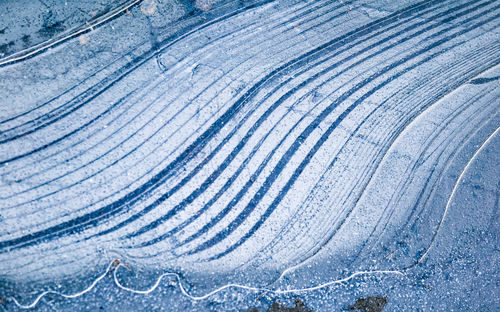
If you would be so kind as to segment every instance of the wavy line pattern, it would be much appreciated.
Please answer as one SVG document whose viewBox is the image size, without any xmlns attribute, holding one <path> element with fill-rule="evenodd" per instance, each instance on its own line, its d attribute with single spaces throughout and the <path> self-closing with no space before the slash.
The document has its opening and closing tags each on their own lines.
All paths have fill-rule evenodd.
<svg viewBox="0 0 500 312">
<path fill-rule="evenodd" d="M 498 79 L 500 4 L 494 0 L 468 1 L 422 1 L 386 11 L 370 1 L 291 1 L 212 2 L 165 22 L 144 16 L 142 35 L 123 43 L 112 33 L 131 28 L 128 14 L 116 15 L 88 34 L 96 41 L 81 46 L 79 27 L 56 47 L 11 65 L 10 59 L 0 60 L 1 108 L 0 113 L 0 277 L 19 294 L 46 287 L 49 283 L 101 271 L 116 256 L 137 270 L 176 271 L 189 281 L 209 288 L 235 282 L 247 285 L 286 285 L 295 289 L 312 287 L 364 271 L 407 270 L 424 261 L 437 239 L 461 178 L 454 172 L 467 169 L 482 144 L 497 136 L 500 119 Z M 126 8 L 140 15 L 140 8 L 129 3 Z M 53 77 L 44 77 L 44 69 L 55 73 Z M 328 274 L 322 274 L 326 262 L 329 266 Z"/>
</svg>

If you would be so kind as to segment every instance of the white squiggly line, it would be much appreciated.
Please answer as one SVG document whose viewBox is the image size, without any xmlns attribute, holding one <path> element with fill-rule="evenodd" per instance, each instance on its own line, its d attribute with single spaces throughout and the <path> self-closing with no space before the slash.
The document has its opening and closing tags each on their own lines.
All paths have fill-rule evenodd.
<svg viewBox="0 0 500 312">
<path fill-rule="evenodd" d="M 385 270 L 363 271 L 356 272 L 342 279 L 335 280 L 311 287 L 294 289 L 273 289 L 262 287 L 255 287 L 232 283 L 220 287 L 201 296 L 196 296 L 189 293 L 183 285 L 179 274 L 171 272 L 167 272 L 160 275 L 152 286 L 145 290 L 139 290 L 123 286 L 118 280 L 116 273 L 120 267 L 128 268 L 124 263 L 117 259 L 110 263 L 104 273 L 94 280 L 91 285 L 79 292 L 72 294 L 66 294 L 52 290 L 41 292 L 31 304 L 25 305 L 20 303 L 14 298 L 12 298 L 13 302 L 20 308 L 25 309 L 29 309 L 35 307 L 44 296 L 51 294 L 61 296 L 69 299 L 81 296 L 93 289 L 97 284 L 101 280 L 108 275 L 108 273 L 113 272 L 113 279 L 118 288 L 136 294 L 148 294 L 157 289 L 161 282 L 166 277 L 174 277 L 182 294 L 191 300 L 198 301 L 204 300 L 226 289 L 234 288 L 246 290 L 254 292 L 265 292 L 277 294 L 284 294 L 305 292 L 317 290 L 336 284 L 340 284 L 348 281 L 358 276 L 374 274 L 394 274 L 404 276 L 404 273 L 396 270 Z"/>
<path fill-rule="evenodd" d="M 83 295 L 93 289 L 108 273 L 112 271 L 115 284 L 121 289 L 127 291 L 138 294 L 148 294 L 154 291 L 160 284 L 163 278 L 170 276 L 175 278 L 181 292 L 185 296 L 196 301 L 204 300 L 226 289 L 235 288 L 256 292 L 267 292 L 277 294 L 284 294 L 305 292 L 317 290 L 336 284 L 340 284 L 348 281 L 358 276 L 374 274 L 394 274 L 404 276 L 403 272 L 396 270 L 386 270 L 360 271 L 353 273 L 345 278 L 332 281 L 311 287 L 294 289 L 287 289 L 283 290 L 248 286 L 234 283 L 224 285 L 202 296 L 195 296 L 190 294 L 184 287 L 178 274 L 171 272 L 163 273 L 149 289 L 143 290 L 137 290 L 122 285 L 118 280 L 116 273 L 120 267 L 129 268 L 119 260 L 114 260 L 108 266 L 104 273 L 94 280 L 90 286 L 79 292 L 72 294 L 66 294 L 51 290 L 42 292 L 30 305 L 24 305 L 20 303 L 14 298 L 11 299 L 19 308 L 28 309 L 35 307 L 42 298 L 49 294 L 59 295 L 65 298 L 75 298 Z M 439 233 L 455 194 L 465 174 L 471 165 L 480 153 L 500 131 L 500 127 L 498 127 L 483 143 L 470 159 L 459 176 L 452 190 L 436 232 L 436 236 Z M 424 254 L 419 258 L 416 264 L 421 263 L 428 254 L 434 245 L 435 241 L 434 239 L 431 244 Z M 286 270 L 281 274 L 280 279 L 292 268 Z"/>
<path fill-rule="evenodd" d="M 202 296 L 193 296 L 183 287 L 179 274 L 168 272 L 161 275 L 153 286 L 146 290 L 137 290 L 121 285 L 116 277 L 116 273 L 120 265 L 118 265 L 113 275 L 115 283 L 121 289 L 131 292 L 141 294 L 149 294 L 157 288 L 164 277 L 171 276 L 175 278 L 180 289 L 183 295 L 193 300 L 198 301 L 206 299 L 228 288 L 235 288 L 258 292 L 267 292 L 277 294 L 284 294 L 306 292 L 321 289 L 336 284 L 346 282 L 358 276 L 372 274 L 393 274 L 404 275 L 402 272 L 394 270 L 385 270 L 363 271 L 356 272 L 342 279 L 339 279 L 315 286 L 304 288 L 279 290 L 262 287 L 255 287 L 231 283 L 220 287 Z"/>
<path fill-rule="evenodd" d="M 57 295 L 61 296 L 65 298 L 75 298 L 83 295 L 93 289 L 99 281 L 103 279 L 113 268 L 117 269 L 117 260 L 110 263 L 104 273 L 95 279 L 90 286 L 79 292 L 72 294 L 66 294 L 59 292 L 50 290 L 40 293 L 32 303 L 28 305 L 24 305 L 20 303 L 13 297 L 12 298 L 13 302 L 19 307 L 25 309 L 29 309 L 35 307 L 41 299 L 45 296 L 50 294 Z"/>
</svg>

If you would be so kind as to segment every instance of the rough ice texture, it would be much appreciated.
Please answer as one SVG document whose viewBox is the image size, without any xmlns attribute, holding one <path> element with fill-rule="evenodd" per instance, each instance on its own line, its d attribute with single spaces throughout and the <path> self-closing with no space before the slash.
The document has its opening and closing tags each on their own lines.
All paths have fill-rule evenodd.
<svg viewBox="0 0 500 312">
<path fill-rule="evenodd" d="M 494 310 L 498 308 L 500 155 L 500 73 L 499 6 L 497 1 L 192 1 L 147 1 L 140 2 L 46 3 L 16 9 L 13 2 L 0 8 L 0 157 L 0 310 L 34 306 L 40 309 L 102 309 L 119 311 L 136 307 L 177 311 L 184 310 L 284 309 L 295 306 L 316 311 L 351 309 L 373 301 L 389 310 Z M 20 16 L 32 22 L 23 26 Z"/>
</svg>

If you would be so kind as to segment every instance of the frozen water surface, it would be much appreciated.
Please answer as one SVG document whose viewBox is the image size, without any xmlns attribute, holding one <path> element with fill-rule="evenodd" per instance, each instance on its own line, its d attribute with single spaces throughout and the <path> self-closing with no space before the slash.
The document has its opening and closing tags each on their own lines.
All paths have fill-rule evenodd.
<svg viewBox="0 0 500 312">
<path fill-rule="evenodd" d="M 500 311 L 500 216 L 500 1 L 463 1 L 298 1 L 145 0 L 141 1 L 6 1 L 0 3 L 0 310 L 146 311 Z"/>
</svg>

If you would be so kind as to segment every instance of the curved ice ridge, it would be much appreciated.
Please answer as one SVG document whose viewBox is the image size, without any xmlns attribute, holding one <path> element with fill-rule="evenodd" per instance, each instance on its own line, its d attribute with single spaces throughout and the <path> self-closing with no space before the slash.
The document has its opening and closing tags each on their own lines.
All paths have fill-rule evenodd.
<svg viewBox="0 0 500 312">
<path fill-rule="evenodd" d="M 284 290 L 261 287 L 256 287 L 230 283 L 217 288 L 201 296 L 195 296 L 190 294 L 182 284 L 179 274 L 171 272 L 167 272 L 160 275 L 152 286 L 145 290 L 141 290 L 135 289 L 121 285 L 117 278 L 116 273 L 120 266 L 130 270 L 124 263 L 117 259 L 111 262 L 103 273 L 92 282 L 90 286 L 74 294 L 65 294 L 55 291 L 45 291 L 38 295 L 34 301 L 30 304 L 26 305 L 19 303 L 15 298 L 11 298 L 17 306 L 21 308 L 27 309 L 35 307 L 37 304 L 45 295 L 52 294 L 58 295 L 68 299 L 74 298 L 83 295 L 94 288 L 97 283 L 104 278 L 112 271 L 115 284 L 121 289 L 134 293 L 141 294 L 148 294 L 154 291 L 160 284 L 163 278 L 172 276 L 176 279 L 178 287 L 183 295 L 193 300 L 204 300 L 220 292 L 229 288 L 237 288 L 257 292 L 264 292 L 280 294 L 298 293 L 317 290 L 323 288 L 336 284 L 344 283 L 360 275 L 379 274 L 395 274 L 404 276 L 404 272 L 416 266 L 424 261 L 432 247 L 444 221 L 452 199 L 467 170 L 477 157 L 482 150 L 483 150 L 500 130 L 499 126 L 477 150 L 468 162 L 461 173 L 454 186 L 451 194 L 447 202 L 444 212 L 432 241 L 428 248 L 416 262 L 410 266 L 399 270 L 385 270 L 359 271 L 351 274 L 344 278 L 335 280 L 317 285 L 298 289 L 288 289 Z M 284 270 L 277 280 L 281 279 L 290 271 L 297 267 L 297 266 Z"/>
<path fill-rule="evenodd" d="M 74 27 L 55 37 L 30 47 L 14 53 L 0 59 L 0 66 L 2 66 L 10 63 L 14 63 L 33 56 L 45 50 L 55 46 L 69 39 L 91 30 L 123 13 L 143 0 L 128 0 L 127 2 L 114 8 L 104 15 L 85 23 L 84 25 Z"/>
<path fill-rule="evenodd" d="M 372 273 L 401 273 L 423 262 L 436 243 L 470 167 L 493 139 L 498 138 L 500 88 L 496 82 L 500 69 L 500 44 L 498 40 L 500 4 L 493 0 L 467 1 L 425 0 L 387 11 L 368 0 L 346 2 L 285 0 L 281 1 L 220 2 L 207 12 L 198 10 L 166 21 L 162 18 L 119 16 L 91 34 L 98 43 L 80 45 L 76 38 L 19 63 L 0 67 L 0 79 L 8 92 L 0 92 L 0 102 L 9 104 L 0 113 L 0 277 L 14 285 L 37 285 L 84 274 L 100 260 L 104 264 L 117 257 L 102 257 L 102 250 L 115 250 L 120 261 L 114 262 L 87 289 L 61 297 L 73 298 L 89 291 L 112 270 L 118 287 L 135 292 L 117 282 L 116 273 L 124 262 L 135 267 L 186 272 L 190 278 L 217 271 L 217 279 L 240 274 L 237 284 L 219 280 L 199 288 L 219 291 L 232 287 L 261 291 L 247 285 L 270 285 L 268 272 L 294 272 L 299 278 L 289 282 L 298 293 Z M 214 291 L 200 297 L 186 291 L 177 273 L 166 273 L 158 278 L 153 289 L 167 276 L 176 278 L 182 293 L 191 299 L 211 296 Z M 320 272 L 313 288 L 300 287 L 309 272 Z M 131 33 L 122 43 L 111 30 Z M 490 214 L 490 206 L 479 206 L 477 214 Z M 484 192 L 495 192 L 487 180 Z M 272 293 L 291 291 L 271 288 Z"/>
</svg>

